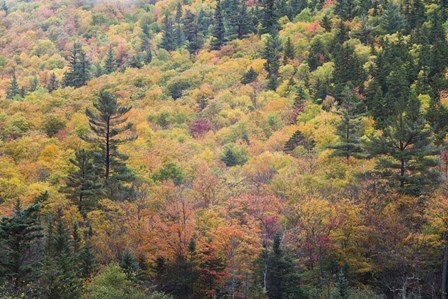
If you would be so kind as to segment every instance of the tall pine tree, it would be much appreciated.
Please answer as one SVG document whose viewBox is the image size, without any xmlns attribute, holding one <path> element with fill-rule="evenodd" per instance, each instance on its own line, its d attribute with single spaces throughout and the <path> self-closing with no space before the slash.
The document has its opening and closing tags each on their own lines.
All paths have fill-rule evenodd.
<svg viewBox="0 0 448 299">
<path fill-rule="evenodd" d="M 82 50 L 82 46 L 79 42 L 74 43 L 72 52 L 68 59 L 69 61 L 69 66 L 70 70 L 65 74 L 64 79 L 64 85 L 74 87 L 76 88 L 85 85 L 90 77 L 90 63 L 87 59 L 85 52 Z"/>
<path fill-rule="evenodd" d="M 129 106 L 121 106 L 118 102 L 116 95 L 103 89 L 93 103 L 95 110 L 86 109 L 86 114 L 89 119 L 89 125 L 93 134 L 81 136 L 85 141 L 96 144 L 100 149 L 96 154 L 96 159 L 100 169 L 100 176 L 103 180 L 106 193 L 109 198 L 116 199 L 122 199 L 131 195 L 131 188 L 125 184 L 132 182 L 134 176 L 125 163 L 128 157 L 118 151 L 118 145 L 134 140 L 138 137 L 132 132 L 133 124 L 127 121 L 125 114 L 132 108 Z"/>
</svg>

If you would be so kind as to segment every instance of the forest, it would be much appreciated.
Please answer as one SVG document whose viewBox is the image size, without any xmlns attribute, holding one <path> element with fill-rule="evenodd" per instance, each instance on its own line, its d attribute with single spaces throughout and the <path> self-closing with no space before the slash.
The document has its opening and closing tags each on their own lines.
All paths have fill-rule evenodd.
<svg viewBox="0 0 448 299">
<path fill-rule="evenodd" d="M 448 298 L 448 39 L 448 0 L 0 0 L 0 299 L 313 299 Z"/>
</svg>

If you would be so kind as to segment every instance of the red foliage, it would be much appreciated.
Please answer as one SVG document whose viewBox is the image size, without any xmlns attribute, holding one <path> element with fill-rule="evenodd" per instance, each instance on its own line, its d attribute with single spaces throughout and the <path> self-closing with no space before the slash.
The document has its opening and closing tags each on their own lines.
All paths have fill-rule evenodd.
<svg viewBox="0 0 448 299">
<path fill-rule="evenodd" d="M 191 135 L 196 138 L 201 136 L 212 129 L 212 126 L 210 122 L 206 119 L 197 119 L 192 122 L 190 130 L 191 131 Z"/>
</svg>

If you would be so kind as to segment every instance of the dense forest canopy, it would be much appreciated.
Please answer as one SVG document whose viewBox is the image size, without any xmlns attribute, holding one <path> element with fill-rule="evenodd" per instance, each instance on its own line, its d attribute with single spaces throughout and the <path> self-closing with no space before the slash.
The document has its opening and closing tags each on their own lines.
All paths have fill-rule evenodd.
<svg viewBox="0 0 448 299">
<path fill-rule="evenodd" d="M 133 0 L 0 0 L 0 298 L 111 298 L 187 299 L 192 298 L 298 299 L 303 298 L 448 298 L 448 68 L 448 2 L 444 0 Z"/>
</svg>

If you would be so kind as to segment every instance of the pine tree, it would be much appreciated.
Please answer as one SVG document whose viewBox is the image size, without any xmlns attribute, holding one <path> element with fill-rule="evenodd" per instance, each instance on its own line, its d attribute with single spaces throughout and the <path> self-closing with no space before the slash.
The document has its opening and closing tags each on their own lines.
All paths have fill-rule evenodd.
<svg viewBox="0 0 448 299">
<path fill-rule="evenodd" d="M 281 46 L 277 33 L 273 32 L 268 36 L 263 54 L 263 58 L 265 58 L 267 62 L 263 65 L 268 74 L 267 79 L 268 77 L 268 83 L 267 85 L 268 89 L 275 90 L 278 84 L 279 68 L 280 67 L 279 63 Z"/>
<path fill-rule="evenodd" d="M 163 35 L 160 47 L 168 51 L 172 51 L 176 49 L 176 40 L 175 33 L 173 27 L 173 23 L 167 12 L 165 15 L 163 26 Z"/>
<path fill-rule="evenodd" d="M 219 50 L 222 46 L 224 44 L 225 34 L 225 29 L 224 25 L 222 8 L 220 0 L 217 0 L 216 8 L 215 10 L 213 24 L 213 29 L 212 34 L 213 38 L 211 44 L 211 49 L 214 50 Z"/>
<path fill-rule="evenodd" d="M 291 60 L 295 58 L 295 50 L 290 38 L 291 37 L 288 37 L 285 44 L 283 48 L 283 64 L 287 64 L 289 60 Z"/>
<path fill-rule="evenodd" d="M 220 159 L 227 165 L 225 166 L 230 167 L 238 165 L 239 163 L 238 159 L 233 150 L 229 148 L 229 149 L 226 150 L 222 158 Z"/>
<path fill-rule="evenodd" d="M 74 159 L 70 159 L 70 163 L 74 166 L 74 169 L 70 171 L 66 181 L 66 185 L 60 190 L 66 193 L 68 198 L 72 200 L 77 206 L 83 216 L 86 216 L 88 212 L 96 207 L 96 201 L 101 195 L 103 191 L 101 182 L 98 170 L 98 166 L 94 164 L 94 156 L 92 152 L 82 149 L 76 151 Z"/>
<path fill-rule="evenodd" d="M 303 146 L 307 151 L 309 154 L 314 149 L 315 145 L 315 141 L 312 139 L 307 137 L 299 130 L 297 130 L 290 138 L 285 144 L 283 151 L 287 153 L 289 153 L 299 146 Z"/>
<path fill-rule="evenodd" d="M 101 63 L 99 60 L 95 66 L 95 76 L 96 78 L 101 77 L 104 73 L 103 69 L 101 65 Z"/>
<path fill-rule="evenodd" d="M 23 210 L 20 200 L 17 200 L 14 211 L 14 214 L 8 217 L 0 218 L 0 280 L 4 279 L 13 286 L 16 291 L 26 287 L 26 285 L 34 281 L 38 273 L 39 251 L 39 241 L 43 236 L 43 229 L 39 221 L 39 215 L 41 207 L 40 201 L 36 200 L 37 201 Z"/>
<path fill-rule="evenodd" d="M 331 156 L 345 157 L 348 164 L 350 157 L 359 157 L 363 150 L 361 144 L 361 118 L 363 115 L 357 113 L 357 106 L 359 105 L 354 96 L 353 92 L 349 86 L 345 86 L 342 104 L 338 112 L 341 117 L 341 122 L 337 127 L 336 133 L 339 138 L 339 143 L 329 147 L 334 150 Z"/>
<path fill-rule="evenodd" d="M 50 93 L 59 88 L 59 83 L 54 72 L 50 74 L 50 80 L 47 86 L 47 88 Z"/>
<path fill-rule="evenodd" d="M 89 119 L 89 124 L 93 134 L 81 136 L 85 141 L 99 145 L 99 150 L 96 154 L 96 162 L 100 168 L 100 176 L 103 180 L 106 193 L 109 198 L 116 199 L 121 199 L 130 195 L 132 190 L 123 184 L 130 182 L 135 178 L 124 162 L 129 158 L 127 156 L 118 152 L 118 145 L 134 140 L 138 137 L 132 132 L 133 124 L 127 122 L 125 115 L 132 108 L 129 106 L 122 106 L 118 103 L 116 95 L 107 91 L 102 90 L 92 104 L 96 110 L 86 109 L 86 114 Z"/>
<path fill-rule="evenodd" d="M 86 53 L 82 50 L 82 46 L 79 42 L 74 43 L 72 52 L 69 58 L 69 66 L 70 70 L 65 74 L 64 79 L 64 86 L 71 86 L 76 88 L 85 85 L 90 77 L 90 64 L 86 57 Z"/>
<path fill-rule="evenodd" d="M 391 185 L 396 188 L 402 193 L 414 195 L 419 195 L 440 183 L 440 176 L 438 172 L 435 168 L 438 164 L 436 156 L 440 150 L 432 145 L 432 133 L 421 113 L 420 108 L 420 103 L 416 96 L 411 94 L 407 102 L 402 103 L 397 107 L 401 107 L 396 116 L 388 119 L 384 128 L 379 136 L 370 136 L 370 141 L 367 145 L 367 151 L 372 156 L 379 156 L 377 168 L 383 177 L 390 179 Z"/>
<path fill-rule="evenodd" d="M 116 70 L 116 62 L 115 55 L 113 51 L 112 46 L 109 46 L 109 48 L 106 59 L 105 64 L 105 68 L 104 66 L 105 72 L 106 74 L 110 74 Z"/>
<path fill-rule="evenodd" d="M 59 210 L 55 220 L 50 220 L 47 231 L 47 239 L 41 274 L 40 284 L 42 296 L 49 299 L 56 298 L 79 298 L 81 287 L 80 281 L 77 276 L 77 271 L 75 261 L 75 256 L 73 248 L 71 245 L 69 232 L 63 219 L 61 211 Z"/>
<path fill-rule="evenodd" d="M 20 96 L 20 92 L 19 87 L 17 81 L 16 75 L 15 68 L 13 68 L 12 79 L 10 85 L 10 86 L 7 91 L 7 99 L 13 99 L 19 96 Z"/>
</svg>

